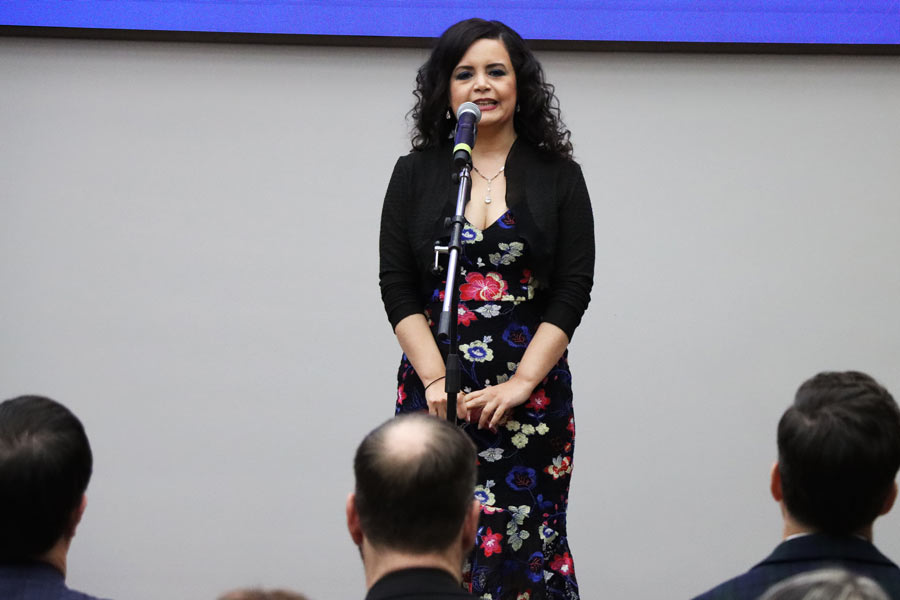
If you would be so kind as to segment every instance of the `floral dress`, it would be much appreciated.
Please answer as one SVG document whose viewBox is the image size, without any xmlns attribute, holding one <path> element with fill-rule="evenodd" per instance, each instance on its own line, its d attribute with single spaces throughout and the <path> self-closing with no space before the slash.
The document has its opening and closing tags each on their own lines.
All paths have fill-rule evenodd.
<svg viewBox="0 0 900 600">
<path fill-rule="evenodd" d="M 464 578 L 472 593 L 489 600 L 578 600 L 578 590 L 566 533 L 566 512 L 574 446 L 574 423 L 570 372 L 565 354 L 523 405 L 516 406 L 507 422 L 495 432 L 459 422 L 478 447 L 478 478 L 476 493 L 482 512 L 474 548 L 465 567 Z M 467 392 L 507 381 L 515 371 L 540 321 L 543 291 L 529 269 L 529 250 L 517 234 L 514 214 L 509 211 L 483 231 L 466 224 L 463 233 L 462 273 L 458 322 L 461 386 Z M 397 414 L 428 409 L 422 383 L 404 355 L 398 374 Z M 445 284 L 436 277 L 434 290 L 424 312 L 435 335 Z"/>
</svg>

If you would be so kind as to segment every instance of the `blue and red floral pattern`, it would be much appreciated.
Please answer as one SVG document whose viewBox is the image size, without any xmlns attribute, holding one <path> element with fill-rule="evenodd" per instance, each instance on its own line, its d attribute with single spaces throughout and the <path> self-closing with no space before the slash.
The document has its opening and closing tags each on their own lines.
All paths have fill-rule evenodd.
<svg viewBox="0 0 900 600">
<path fill-rule="evenodd" d="M 478 446 L 479 475 L 475 495 L 483 507 L 475 546 L 466 564 L 465 582 L 473 593 L 486 600 L 575 600 L 579 598 L 573 563 L 567 539 L 566 512 L 574 449 L 574 422 L 570 373 L 565 354 L 525 403 L 515 408 L 508 421 L 495 432 L 460 423 Z M 514 212 L 509 211 L 484 231 L 468 225 L 464 230 L 458 328 L 463 390 L 470 391 L 507 381 L 516 369 L 541 320 L 542 290 L 529 267 L 529 249 L 517 233 Z M 404 355 L 398 374 L 397 414 L 427 409 L 422 383 Z M 426 316 L 433 329 L 441 308 L 444 282 L 435 277 L 434 291 L 425 309 Z"/>
</svg>

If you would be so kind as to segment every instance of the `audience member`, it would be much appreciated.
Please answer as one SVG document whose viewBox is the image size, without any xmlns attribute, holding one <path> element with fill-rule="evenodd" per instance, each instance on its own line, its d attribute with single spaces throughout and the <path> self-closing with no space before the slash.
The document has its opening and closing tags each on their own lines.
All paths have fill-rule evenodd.
<svg viewBox="0 0 900 600">
<path fill-rule="evenodd" d="M 346 508 L 348 529 L 362 556 L 368 592 L 365 600 L 475 598 L 461 588 L 462 562 L 473 546 L 479 515 L 479 503 L 474 498 L 476 471 L 476 450 L 468 436 L 444 420 L 419 414 L 410 414 L 389 420 L 368 434 L 357 449 L 354 464 L 356 482 L 355 492 L 349 495 Z"/>
<path fill-rule="evenodd" d="M 65 407 L 50 399 L 37 396 L 23 396 L 0 403 L 0 598 L 22 600 L 92 600 L 90 596 L 69 589 L 65 584 L 67 557 L 71 542 L 86 506 L 85 492 L 92 472 L 92 453 L 83 426 L 76 416 Z"/>
<path fill-rule="evenodd" d="M 218 600 L 307 600 L 307 598 L 301 594 L 289 590 L 281 589 L 266 590 L 259 588 L 250 588 L 246 589 L 240 589 L 229 592 L 219 597 Z"/>
<path fill-rule="evenodd" d="M 783 541 L 772 554 L 746 573 L 723 583 L 697 598 L 701 600 L 755 600 L 772 584 L 798 573 L 836 565 L 869 577 L 880 583 L 892 598 L 900 599 L 900 569 L 873 546 L 873 521 L 891 509 L 897 495 L 896 475 L 900 464 L 900 410 L 889 392 L 869 376 L 858 372 L 829 372 L 816 375 L 799 388 L 794 403 L 782 416 L 777 430 L 778 459 L 771 471 L 770 492 L 780 506 L 783 519 Z"/>
<path fill-rule="evenodd" d="M 876 582 L 869 578 L 853 574 L 843 569 L 832 568 L 813 571 L 793 576 L 771 587 L 759 600 L 891 600 L 884 591 Z"/>
</svg>

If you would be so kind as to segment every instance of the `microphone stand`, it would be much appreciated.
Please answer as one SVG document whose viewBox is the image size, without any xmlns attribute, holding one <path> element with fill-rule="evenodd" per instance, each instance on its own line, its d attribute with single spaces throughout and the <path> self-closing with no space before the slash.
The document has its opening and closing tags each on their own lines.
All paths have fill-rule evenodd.
<svg viewBox="0 0 900 600">
<path fill-rule="evenodd" d="M 457 282 L 460 273 L 459 264 L 459 255 L 462 250 L 462 233 L 465 223 L 464 211 L 471 192 L 471 157 L 453 177 L 458 180 L 459 185 L 455 213 L 453 217 L 447 218 L 445 222 L 450 226 L 451 231 L 448 246 L 435 245 L 435 267 L 437 267 L 439 253 L 448 253 L 448 264 L 442 309 L 439 320 L 437 338 L 440 343 L 449 343 L 446 361 L 445 388 L 447 396 L 447 420 L 456 424 L 457 398 L 461 383 L 457 333 L 459 296 Z"/>
</svg>

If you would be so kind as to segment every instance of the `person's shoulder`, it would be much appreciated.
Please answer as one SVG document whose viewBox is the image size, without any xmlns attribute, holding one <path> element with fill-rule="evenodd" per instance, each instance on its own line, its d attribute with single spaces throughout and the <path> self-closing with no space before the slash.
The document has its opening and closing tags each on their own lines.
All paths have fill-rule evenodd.
<svg viewBox="0 0 900 600">
<path fill-rule="evenodd" d="M 367 593 L 366 600 L 392 600 L 402 598 L 406 600 L 450 600 L 454 599 L 477 598 L 463 589 L 458 582 L 450 573 L 439 568 L 429 567 L 410 567 L 391 572 L 383 576 L 372 585 Z"/>
<path fill-rule="evenodd" d="M 27 587 L 30 592 L 29 598 L 39 598 L 43 600 L 109 600 L 71 589 L 67 586 L 61 574 L 49 567 L 44 565 L 34 566 L 4 565 L 0 569 L 0 598 L 12 597 L 17 599 Z"/>
<path fill-rule="evenodd" d="M 398 160 L 404 162 L 412 164 L 420 164 L 438 161 L 449 163 L 451 155 L 451 150 L 450 141 L 435 146 L 423 149 L 413 149 L 405 155 L 401 156 Z"/>
<path fill-rule="evenodd" d="M 66 595 L 61 596 L 59 600 L 110 600 L 108 599 L 102 598 L 67 588 L 66 589 Z"/>
<path fill-rule="evenodd" d="M 755 600 L 759 595 L 757 588 L 759 587 L 757 579 L 748 572 L 725 581 L 719 584 L 705 592 L 693 598 L 693 600 Z"/>
<path fill-rule="evenodd" d="M 896 564 L 884 567 L 877 572 L 870 575 L 879 583 L 889 595 L 893 599 L 900 598 L 900 570 Z"/>
<path fill-rule="evenodd" d="M 581 177 L 581 166 L 570 156 L 565 156 L 544 150 L 522 139 L 517 139 L 511 151 L 509 162 L 514 172 L 521 172 L 536 178 L 545 178 L 549 176 L 558 176 L 563 180 L 573 177 Z"/>
<path fill-rule="evenodd" d="M 773 552 L 744 572 L 722 582 L 701 595 L 697 596 L 692 600 L 756 600 L 772 584 L 797 571 L 799 566 L 788 560 L 784 561 L 777 560 L 779 550 L 786 544 L 782 542 Z"/>
<path fill-rule="evenodd" d="M 449 146 L 441 146 L 420 150 L 413 150 L 397 159 L 394 169 L 394 176 L 406 177 L 411 184 L 428 186 L 433 185 L 435 178 L 451 173 L 451 150 Z"/>
</svg>

